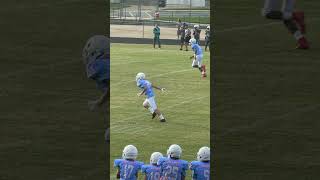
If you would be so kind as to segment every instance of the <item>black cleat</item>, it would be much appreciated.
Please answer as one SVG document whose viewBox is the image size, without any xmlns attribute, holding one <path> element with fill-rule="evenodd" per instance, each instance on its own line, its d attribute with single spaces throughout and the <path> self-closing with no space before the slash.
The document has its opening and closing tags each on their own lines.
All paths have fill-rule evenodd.
<svg viewBox="0 0 320 180">
<path fill-rule="evenodd" d="M 161 119 L 160 122 L 166 122 L 166 120 L 165 119 Z"/>
<path fill-rule="evenodd" d="M 156 112 L 152 113 L 152 119 L 154 119 L 155 118 L 157 114 L 155 113 Z"/>
</svg>

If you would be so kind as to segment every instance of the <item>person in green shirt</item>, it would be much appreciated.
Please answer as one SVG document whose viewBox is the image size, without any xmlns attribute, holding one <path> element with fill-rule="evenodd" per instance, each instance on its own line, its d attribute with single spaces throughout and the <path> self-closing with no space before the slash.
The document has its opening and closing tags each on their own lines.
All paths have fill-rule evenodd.
<svg viewBox="0 0 320 180">
<path fill-rule="evenodd" d="M 156 24 L 153 30 L 154 38 L 153 45 L 155 49 L 156 42 L 157 44 L 158 42 L 158 47 L 161 48 L 160 35 L 160 26 L 159 28 L 158 24 Z"/>
</svg>

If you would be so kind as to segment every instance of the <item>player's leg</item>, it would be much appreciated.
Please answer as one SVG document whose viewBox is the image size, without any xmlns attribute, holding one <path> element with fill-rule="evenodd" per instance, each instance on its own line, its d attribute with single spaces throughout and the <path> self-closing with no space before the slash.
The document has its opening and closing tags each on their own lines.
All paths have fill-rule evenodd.
<svg viewBox="0 0 320 180">
<path fill-rule="evenodd" d="M 158 36 L 158 47 L 161 48 L 160 36 L 159 38 Z"/>
<path fill-rule="evenodd" d="M 206 70 L 205 65 L 202 64 L 203 56 L 204 55 L 197 55 L 196 57 L 199 69 L 201 73 L 202 77 L 206 77 L 207 75 L 206 74 Z"/>
<path fill-rule="evenodd" d="M 157 107 L 155 100 L 155 99 L 154 97 L 150 97 L 149 99 L 148 97 L 148 102 L 151 108 L 155 110 L 154 111 L 159 118 L 161 122 L 165 122 L 165 118 L 164 117 L 160 111 Z"/>
<path fill-rule="evenodd" d="M 281 10 L 282 6 L 282 1 L 280 0 L 265 0 L 263 9 L 262 10 L 262 15 L 267 18 L 270 19 L 275 19 L 282 20 L 283 15 Z"/>
<path fill-rule="evenodd" d="M 282 10 L 283 14 L 283 19 L 284 23 L 288 30 L 292 33 L 294 37 L 298 42 L 298 47 L 296 48 L 303 49 L 308 49 L 309 47 L 309 45 L 304 35 L 303 34 L 302 30 L 305 31 L 304 22 L 304 20 L 300 22 L 297 16 L 299 16 L 294 12 L 295 0 L 284 0 L 283 2 L 283 6 Z M 300 27 L 299 29 L 299 25 L 300 23 Z M 294 18 L 295 16 L 296 18 L 296 19 Z"/>
<path fill-rule="evenodd" d="M 149 103 L 148 99 L 145 99 L 144 103 L 143 101 L 143 107 L 149 110 L 151 114 L 154 114 L 154 110 L 149 104 Z"/>
<path fill-rule="evenodd" d="M 154 37 L 153 40 L 153 47 L 155 48 L 156 41 L 156 37 Z"/>
<path fill-rule="evenodd" d="M 183 50 L 184 42 L 185 44 L 185 38 L 184 40 L 183 36 L 181 36 L 180 43 L 180 50 Z"/>
<path fill-rule="evenodd" d="M 305 17 L 300 14 L 294 13 L 294 10 L 295 0 L 282 0 L 284 1 L 276 0 L 265 0 L 265 2 L 264 7 L 261 14 L 267 18 L 272 19 L 284 20 L 283 21 L 286 27 L 298 42 L 298 48 L 303 49 L 308 49 L 309 47 L 308 43 L 302 32 L 299 29 L 297 24 L 301 23 L 301 28 L 299 28 L 304 30 L 302 31 L 305 31 L 304 18 Z"/>
</svg>

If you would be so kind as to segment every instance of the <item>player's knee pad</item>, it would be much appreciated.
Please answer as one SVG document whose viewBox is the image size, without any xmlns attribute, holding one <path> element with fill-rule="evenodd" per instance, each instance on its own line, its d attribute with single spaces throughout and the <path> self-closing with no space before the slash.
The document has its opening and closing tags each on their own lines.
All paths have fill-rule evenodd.
<svg viewBox="0 0 320 180">
<path fill-rule="evenodd" d="M 148 108 L 149 107 L 148 102 L 144 101 L 142 105 L 146 108 Z"/>
</svg>

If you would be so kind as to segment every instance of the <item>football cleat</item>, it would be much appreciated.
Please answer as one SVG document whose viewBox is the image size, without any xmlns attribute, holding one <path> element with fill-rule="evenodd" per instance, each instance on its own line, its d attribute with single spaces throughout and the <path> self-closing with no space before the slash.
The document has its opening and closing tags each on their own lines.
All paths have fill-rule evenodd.
<svg viewBox="0 0 320 180">
<path fill-rule="evenodd" d="M 165 119 L 161 119 L 160 122 L 166 122 L 166 120 Z"/>
<path fill-rule="evenodd" d="M 304 37 L 303 37 L 298 40 L 298 44 L 297 49 L 309 49 L 309 43 L 308 43 L 306 38 Z"/>
<path fill-rule="evenodd" d="M 306 32 L 306 27 L 304 17 L 304 12 L 300 11 L 295 11 L 297 12 L 293 12 L 292 16 L 294 21 L 297 23 L 301 32 L 301 33 L 305 34 Z"/>
<path fill-rule="evenodd" d="M 152 114 L 152 119 L 154 119 L 155 118 L 157 114 L 154 112 Z"/>
</svg>

